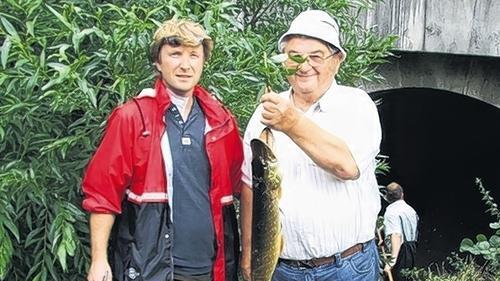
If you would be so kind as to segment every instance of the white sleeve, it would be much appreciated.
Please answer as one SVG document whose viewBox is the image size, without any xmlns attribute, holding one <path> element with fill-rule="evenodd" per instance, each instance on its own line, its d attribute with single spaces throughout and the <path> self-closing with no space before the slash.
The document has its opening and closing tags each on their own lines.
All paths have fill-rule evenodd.
<svg viewBox="0 0 500 281">
<path fill-rule="evenodd" d="M 244 159 L 242 165 L 242 181 L 246 184 L 251 187 L 252 185 L 252 168 L 251 164 L 252 160 L 252 153 L 250 145 L 250 140 L 248 137 L 248 126 L 245 132 L 243 143 L 244 155 Z"/>
<path fill-rule="evenodd" d="M 386 236 L 396 233 L 402 234 L 402 230 L 401 225 L 399 218 L 400 217 L 393 213 L 386 213 L 384 216 L 384 231 Z"/>
<path fill-rule="evenodd" d="M 363 92 L 362 94 L 365 95 L 359 104 L 355 107 L 356 113 L 350 129 L 349 139 L 345 141 L 349 148 L 361 174 L 367 172 L 372 173 L 372 170 L 367 171 L 366 169 L 374 163 L 375 156 L 379 153 L 382 135 L 380 121 L 376 105 L 367 94 Z"/>
</svg>

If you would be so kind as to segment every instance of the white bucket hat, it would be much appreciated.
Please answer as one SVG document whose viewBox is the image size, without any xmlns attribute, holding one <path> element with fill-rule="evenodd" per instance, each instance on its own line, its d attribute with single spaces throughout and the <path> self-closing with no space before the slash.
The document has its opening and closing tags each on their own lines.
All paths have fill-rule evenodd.
<svg viewBox="0 0 500 281">
<path fill-rule="evenodd" d="M 346 57 L 346 52 L 341 46 L 339 37 L 340 31 L 339 27 L 335 20 L 326 12 L 319 10 L 309 10 L 300 13 L 291 23 L 288 31 L 281 36 L 278 42 L 278 48 L 281 53 L 282 51 L 282 43 L 287 36 L 292 35 L 304 35 L 312 38 L 319 39 L 330 44 L 339 49 L 342 54 L 342 62 Z"/>
</svg>

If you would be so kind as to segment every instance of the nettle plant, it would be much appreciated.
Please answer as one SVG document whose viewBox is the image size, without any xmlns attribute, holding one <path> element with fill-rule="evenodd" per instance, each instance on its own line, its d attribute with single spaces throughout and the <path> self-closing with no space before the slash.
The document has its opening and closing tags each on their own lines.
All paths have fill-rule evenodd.
<svg viewBox="0 0 500 281">
<path fill-rule="evenodd" d="M 480 178 L 475 180 L 480 192 L 483 196 L 482 199 L 488 208 L 486 212 L 491 214 L 496 220 L 496 222 L 490 223 L 489 226 L 495 233 L 488 238 L 485 234 L 477 234 L 475 243 L 472 239 L 468 238 L 463 239 L 460 245 L 460 252 L 468 252 L 476 256 L 480 256 L 489 262 L 489 267 L 494 271 L 500 270 L 500 211 L 492 196 L 489 196 L 490 192 L 484 188 Z"/>
</svg>

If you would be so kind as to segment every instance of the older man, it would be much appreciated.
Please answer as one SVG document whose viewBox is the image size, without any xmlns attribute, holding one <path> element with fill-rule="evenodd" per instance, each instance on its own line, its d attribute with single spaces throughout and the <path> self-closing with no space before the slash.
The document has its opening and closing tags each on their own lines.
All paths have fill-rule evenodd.
<svg viewBox="0 0 500 281">
<path fill-rule="evenodd" d="M 232 202 L 232 195 L 240 185 L 243 151 L 236 123 L 232 115 L 202 87 L 198 85 L 204 64 L 209 57 L 213 45 L 212 40 L 200 25 L 190 21 L 173 19 L 165 22 L 156 31 L 151 50 L 152 59 L 159 75 L 154 89 L 145 89 L 135 98 L 114 110 L 109 119 L 106 132 L 99 147 L 89 164 L 82 184 L 85 195 L 83 206 L 90 214 L 91 254 L 92 258 L 87 280 L 92 281 L 130 280 L 153 281 L 177 280 L 182 281 L 236 281 L 237 263 L 239 247 L 235 212 Z M 107 252 L 110 235 L 112 239 L 109 262 Z"/>
<path fill-rule="evenodd" d="M 339 27 L 333 18 L 324 11 L 310 10 L 298 15 L 291 24 L 289 30 L 279 38 L 279 50 L 291 56 L 299 55 L 306 60 L 302 64 L 290 59 L 284 63 L 285 67 L 299 69 L 296 73 L 288 77 L 291 89 L 280 94 L 272 93 L 265 94 L 249 123 L 244 136 L 245 158 L 243 169 L 245 186 L 242 191 L 242 237 L 243 241 L 242 270 L 245 279 L 251 280 L 251 228 L 252 220 L 251 157 L 250 140 L 258 138 L 265 126 L 271 128 L 275 139 L 275 151 L 282 173 L 282 195 L 280 202 L 282 229 L 284 247 L 273 277 L 273 281 L 308 280 L 323 280 L 376 281 L 379 275 L 378 254 L 374 240 L 377 215 L 380 209 L 380 202 L 377 182 L 374 174 L 381 136 L 380 123 L 376 107 L 368 95 L 359 89 L 338 85 L 334 79 L 346 54 L 339 41 Z"/>
</svg>

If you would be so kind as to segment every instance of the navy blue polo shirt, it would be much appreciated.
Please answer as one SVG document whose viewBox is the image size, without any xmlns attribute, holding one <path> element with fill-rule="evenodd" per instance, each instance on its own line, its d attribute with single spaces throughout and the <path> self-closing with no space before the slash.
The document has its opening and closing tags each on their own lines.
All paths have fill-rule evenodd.
<svg viewBox="0 0 500 281">
<path fill-rule="evenodd" d="M 215 235 L 209 196 L 210 182 L 210 165 L 205 149 L 205 116 L 198 103 L 194 97 L 192 108 L 185 122 L 183 120 L 176 106 L 172 104 L 166 113 L 166 129 L 170 145 L 172 159 L 173 217 L 173 248 L 174 270 L 175 274 L 190 275 L 203 275 L 211 272 L 215 254 Z"/>
</svg>

